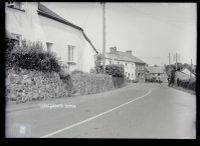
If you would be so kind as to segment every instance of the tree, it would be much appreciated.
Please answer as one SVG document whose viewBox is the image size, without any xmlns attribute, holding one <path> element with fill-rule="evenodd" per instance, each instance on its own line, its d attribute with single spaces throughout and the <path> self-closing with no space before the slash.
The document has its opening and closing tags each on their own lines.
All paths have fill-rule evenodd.
<svg viewBox="0 0 200 146">
<path fill-rule="evenodd" d="M 95 62 L 95 67 L 96 73 L 103 73 L 104 72 L 103 69 L 103 65 L 101 65 L 103 60 L 103 55 L 102 54 L 98 54 L 96 57 Z"/>
<path fill-rule="evenodd" d="M 182 63 L 177 63 L 177 69 L 178 71 L 182 70 L 184 66 L 183 65 Z M 176 62 L 174 65 L 176 66 Z"/>
</svg>

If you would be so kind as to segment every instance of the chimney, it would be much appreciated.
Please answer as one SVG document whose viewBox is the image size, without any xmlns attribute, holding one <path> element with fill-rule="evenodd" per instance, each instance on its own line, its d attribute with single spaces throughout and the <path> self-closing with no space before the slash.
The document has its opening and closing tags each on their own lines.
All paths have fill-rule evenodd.
<svg viewBox="0 0 200 146">
<path fill-rule="evenodd" d="M 132 50 L 127 50 L 126 53 L 130 55 L 132 55 Z"/>
<path fill-rule="evenodd" d="M 117 49 L 116 47 L 110 47 L 110 53 L 116 53 Z"/>
</svg>

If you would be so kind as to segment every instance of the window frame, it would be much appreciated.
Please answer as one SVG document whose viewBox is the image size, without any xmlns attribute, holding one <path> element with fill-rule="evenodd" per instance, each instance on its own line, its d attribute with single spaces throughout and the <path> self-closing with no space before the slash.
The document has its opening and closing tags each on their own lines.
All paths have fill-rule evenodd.
<svg viewBox="0 0 200 146">
<path fill-rule="evenodd" d="M 46 42 L 47 51 L 50 52 L 52 52 L 53 44 L 55 43 L 50 42 Z M 50 49 L 49 49 L 47 44 L 50 44 L 51 45 Z"/>
<path fill-rule="evenodd" d="M 75 46 L 71 45 L 68 45 L 68 62 L 74 62 L 75 54 L 74 56 L 75 52 L 74 54 L 75 50 Z"/>
<path fill-rule="evenodd" d="M 6 5 L 9 9 L 10 8 L 18 10 L 25 12 L 24 5 L 22 2 L 12 2 L 10 5 L 9 2 L 7 2 Z M 19 5 L 19 7 L 16 7 L 16 3 L 20 4 Z"/>
</svg>

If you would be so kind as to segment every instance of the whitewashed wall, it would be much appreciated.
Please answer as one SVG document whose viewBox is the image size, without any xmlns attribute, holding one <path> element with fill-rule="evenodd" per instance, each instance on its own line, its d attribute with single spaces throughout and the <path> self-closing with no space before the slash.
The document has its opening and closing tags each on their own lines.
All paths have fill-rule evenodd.
<svg viewBox="0 0 200 146">
<path fill-rule="evenodd" d="M 68 45 L 76 46 L 75 47 L 74 57 L 74 61 L 76 64 L 72 70 L 76 69 L 81 70 L 85 72 L 89 72 L 92 67 L 93 69 L 95 65 L 94 62 L 94 56 L 96 53 L 90 45 L 85 39 L 81 31 L 65 24 L 59 22 L 43 16 L 38 14 L 37 11 L 38 6 L 37 3 L 24 3 L 24 6 L 25 12 L 18 10 L 17 10 L 10 8 L 6 8 L 6 30 L 12 33 L 18 34 L 22 35 L 22 38 L 25 39 L 33 41 L 42 41 L 45 49 L 47 49 L 46 46 L 46 42 L 54 43 L 51 49 L 51 51 L 56 53 L 57 57 L 62 61 L 67 62 L 68 60 Z"/>
<path fill-rule="evenodd" d="M 10 8 L 5 7 L 5 24 L 6 30 L 10 32 L 11 33 L 22 35 L 23 40 L 25 38 L 32 41 L 39 41 L 46 42 L 46 40 L 44 32 L 40 24 L 39 19 L 37 12 L 38 5 L 37 4 L 37 3 L 32 2 L 28 3 L 24 2 L 23 3 L 25 11 L 26 12 Z M 46 50 L 46 46 L 43 44 L 45 48 Z"/>
</svg>

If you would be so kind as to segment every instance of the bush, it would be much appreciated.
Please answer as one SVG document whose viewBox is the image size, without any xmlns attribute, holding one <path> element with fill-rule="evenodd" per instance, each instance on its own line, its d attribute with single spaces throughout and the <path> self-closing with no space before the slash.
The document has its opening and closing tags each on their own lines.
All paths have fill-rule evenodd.
<svg viewBox="0 0 200 146">
<path fill-rule="evenodd" d="M 195 92 L 196 88 L 196 81 L 194 80 L 183 80 L 177 79 L 177 85 L 184 88 L 192 90 L 194 90 Z"/>
<path fill-rule="evenodd" d="M 105 70 L 106 74 L 112 75 L 114 77 L 124 77 L 124 66 L 122 65 L 117 65 L 111 64 L 113 65 L 106 65 Z"/>
<path fill-rule="evenodd" d="M 72 93 L 73 94 L 74 90 L 73 92 L 73 86 L 72 79 L 69 73 L 67 73 L 63 70 L 62 69 L 59 73 L 60 78 L 64 84 L 65 85 L 65 89 L 68 91 L 69 95 L 70 97 Z"/>
<path fill-rule="evenodd" d="M 193 90 L 195 91 L 196 89 L 196 82 L 194 81 L 189 81 L 188 88 L 188 89 Z"/>
<path fill-rule="evenodd" d="M 97 66 L 95 68 L 96 73 L 101 74 L 103 74 L 104 73 L 103 66 L 101 65 Z"/>
<path fill-rule="evenodd" d="M 98 73 L 104 73 L 103 66 L 101 64 L 103 60 L 103 55 L 101 54 L 97 54 L 95 61 L 95 72 Z"/>
<path fill-rule="evenodd" d="M 6 49 L 5 53 L 6 57 L 6 68 L 10 68 L 11 64 L 11 62 L 12 58 L 11 53 L 14 47 L 18 47 L 15 45 L 16 41 L 17 40 L 7 39 L 6 38 L 5 43 L 6 47 L 5 45 Z"/>
<path fill-rule="evenodd" d="M 12 67 L 19 67 L 23 69 L 34 70 L 36 70 L 46 72 L 51 72 L 53 71 L 58 72 L 60 71 L 60 67 L 58 63 L 58 61 L 55 55 L 52 53 L 45 51 L 44 50 L 41 42 L 34 42 L 23 40 L 22 42 L 22 46 L 13 48 L 13 49 L 10 54 L 11 58 L 9 61 L 9 66 Z"/>
</svg>

